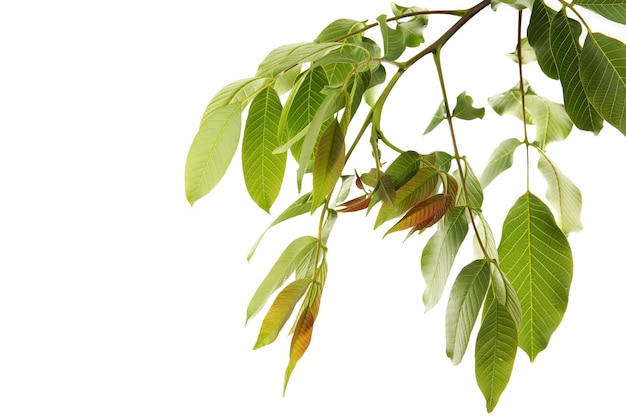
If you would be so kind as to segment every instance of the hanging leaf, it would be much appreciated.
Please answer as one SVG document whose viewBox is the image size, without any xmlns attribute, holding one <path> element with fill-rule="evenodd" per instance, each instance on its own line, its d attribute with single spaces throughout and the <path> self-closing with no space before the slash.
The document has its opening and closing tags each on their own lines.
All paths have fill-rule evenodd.
<svg viewBox="0 0 626 417">
<path fill-rule="evenodd" d="M 428 15 L 422 14 L 413 17 L 407 20 L 399 21 L 396 28 L 404 35 L 404 44 L 408 47 L 416 47 L 420 45 L 424 42 L 423 32 L 428 23 Z M 415 7 L 406 7 L 391 3 L 391 7 L 395 16 L 402 16 L 411 13 L 426 11 L 426 9 Z"/>
<path fill-rule="evenodd" d="M 339 212 L 354 212 L 362 210 L 367 209 L 370 204 L 371 198 L 369 195 L 364 195 L 350 200 L 341 204 L 337 210 Z"/>
<path fill-rule="evenodd" d="M 393 61 L 399 58 L 405 50 L 404 37 L 403 33 L 396 29 L 391 28 L 386 21 L 387 17 L 386 15 L 382 15 L 377 18 L 383 39 L 383 46 L 385 53 L 384 58 L 389 61 Z"/>
<path fill-rule="evenodd" d="M 218 108 L 207 117 L 203 119 L 200 128 L 191 145 L 187 158 L 185 170 L 185 182 L 187 199 L 191 205 L 211 191 L 224 175 L 237 149 L 241 132 L 241 107 L 239 103 L 235 103 Z"/>
<path fill-rule="evenodd" d="M 290 69 L 296 65 L 313 61 L 322 57 L 327 53 L 343 46 L 342 43 L 333 42 L 317 43 L 313 42 L 311 43 L 304 43 L 284 45 L 277 48 L 270 52 L 259 66 L 256 75 L 258 77 L 275 77 L 284 71 Z"/>
<path fill-rule="evenodd" d="M 532 11 L 529 23 L 527 29 L 527 35 L 529 44 L 533 47 L 540 67 L 544 74 L 553 79 L 558 79 L 559 75 L 552 52 L 552 47 L 550 41 L 550 28 L 552 20 L 556 12 L 545 4 L 544 0 L 535 0 L 532 7 Z"/>
<path fill-rule="evenodd" d="M 480 178 L 480 182 L 484 190 L 497 176 L 512 166 L 514 153 L 518 146 L 524 143 L 517 139 L 512 138 L 504 141 L 494 150 L 490 156 L 487 164 Z"/>
<path fill-rule="evenodd" d="M 465 209 L 461 207 L 457 207 L 452 215 L 447 221 L 439 223 L 437 231 L 433 235 L 428 241 L 423 250 L 421 258 L 421 270 L 426 284 L 426 288 L 423 295 L 423 301 L 427 312 L 436 305 L 441 297 L 451 269 L 461 245 L 468 233 L 468 227 L 467 218 L 465 214 Z"/>
<path fill-rule="evenodd" d="M 265 77 L 257 77 L 240 80 L 229 84 L 220 90 L 212 99 L 205 110 L 200 125 L 202 126 L 212 113 L 221 108 L 233 104 L 239 104 L 242 111 L 248 101 L 254 98 L 258 93 L 266 88 L 271 82 L 271 78 Z"/>
<path fill-rule="evenodd" d="M 460 363 L 468 345 L 472 330 L 476 321 L 489 286 L 490 272 L 489 260 L 479 259 L 470 263 L 460 271 L 451 290 L 446 311 L 446 353 L 455 366 Z"/>
<path fill-rule="evenodd" d="M 313 170 L 313 182 L 312 204 L 315 208 L 320 204 L 330 195 L 341 175 L 345 162 L 345 147 L 344 134 L 337 120 L 335 118 L 324 132 L 321 137 L 317 148 Z"/>
<path fill-rule="evenodd" d="M 550 40 L 552 51 L 562 85 L 565 109 L 578 129 L 599 133 L 603 126 L 603 120 L 586 97 L 579 73 L 581 48 L 579 41 L 582 30 L 580 23 L 567 17 L 563 9 L 553 17 L 550 33 Z"/>
<path fill-rule="evenodd" d="M 501 242 L 498 250 L 501 268 L 514 286 L 520 300 L 523 313 L 519 344 L 533 361 L 539 353 L 547 347 L 550 337 L 561 321 L 566 309 L 573 272 L 572 253 L 566 237 L 556 223 L 550 210 L 540 199 L 528 192 L 517 200 L 509 212 L 504 222 Z"/>
<path fill-rule="evenodd" d="M 619 0 L 574 0 L 573 3 L 594 11 L 608 19 L 622 24 L 626 24 L 626 3 Z"/>
<path fill-rule="evenodd" d="M 250 106 L 242 143 L 242 166 L 247 189 L 251 197 L 259 207 L 268 212 L 279 194 L 283 180 L 286 164 L 286 154 L 276 154 L 272 152 L 279 145 L 278 138 L 278 127 L 282 106 L 277 93 L 273 88 L 268 87 L 256 96 Z"/>
<path fill-rule="evenodd" d="M 393 182 L 392 178 L 387 174 L 383 174 L 381 177 L 376 189 L 376 193 L 374 194 L 376 201 L 381 201 L 386 204 L 393 205 L 395 200 L 395 195 L 396 189 Z"/>
<path fill-rule="evenodd" d="M 304 236 L 296 239 L 288 245 L 258 288 L 252 298 L 248 306 L 246 322 L 256 315 L 263 307 L 271 295 L 273 293 L 284 284 L 284 283 L 295 271 L 300 264 L 309 257 L 312 252 L 317 249 L 318 241 L 316 238 L 309 236 Z"/>
<path fill-rule="evenodd" d="M 527 64 L 538 60 L 535 51 L 531 46 L 527 38 L 522 38 L 522 47 L 521 51 L 522 59 L 522 64 L 526 65 Z M 511 58 L 515 63 L 519 63 L 519 45 L 514 52 L 506 54 L 509 58 Z"/>
<path fill-rule="evenodd" d="M 608 122 L 617 128 L 622 134 L 626 135 L 626 46 L 618 40 L 599 33 L 588 33 L 582 51 L 580 62 L 580 70 L 583 87 L 589 100 L 601 116 Z"/>
<path fill-rule="evenodd" d="M 511 315 L 505 306 L 497 302 L 493 302 L 489 307 L 484 317 L 476 340 L 475 359 L 475 372 L 478 385 L 486 400 L 486 407 L 488 412 L 493 411 L 510 378 L 512 372 L 517 350 L 518 337 L 517 328 Z"/>
<path fill-rule="evenodd" d="M 483 214 L 480 211 L 477 215 L 478 220 L 477 223 L 477 232 L 474 238 L 474 253 L 477 258 L 485 258 L 496 261 L 498 260 L 497 247 L 493 233 Z M 484 247 L 486 254 L 482 251 Z M 478 241 L 479 238 L 482 246 Z"/>
<path fill-rule="evenodd" d="M 465 167 L 463 171 L 465 177 L 464 181 L 469 199 L 469 204 L 464 191 L 459 192 L 456 205 L 459 206 L 470 206 L 474 211 L 481 210 L 484 198 L 483 189 L 480 182 L 474 173 L 470 165 L 465 160 L 464 163 Z M 458 182 L 462 184 L 458 171 L 455 171 L 455 175 L 458 179 Z"/>
<path fill-rule="evenodd" d="M 274 342 L 280 332 L 292 313 L 297 303 L 304 295 L 312 281 L 305 279 L 298 279 L 286 286 L 278 295 L 266 315 L 261 326 L 257 340 L 254 346 L 254 350 Z"/>
<path fill-rule="evenodd" d="M 556 165 L 544 154 L 539 157 L 538 167 L 548 184 L 548 188 L 546 197 L 555 209 L 557 214 L 557 223 L 566 235 L 573 232 L 582 230 L 581 214 L 582 206 L 582 196 L 579 189 L 568 177 L 564 175 Z"/>
</svg>

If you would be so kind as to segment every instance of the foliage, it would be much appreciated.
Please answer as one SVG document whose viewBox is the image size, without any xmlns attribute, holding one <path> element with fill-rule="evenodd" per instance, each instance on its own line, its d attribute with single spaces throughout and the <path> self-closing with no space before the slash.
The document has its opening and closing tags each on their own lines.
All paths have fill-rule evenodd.
<svg viewBox="0 0 626 417">
<path fill-rule="evenodd" d="M 285 45 L 272 50 L 259 66 L 255 76 L 226 85 L 209 103 L 189 152 L 185 175 L 187 198 L 191 204 L 209 193 L 225 174 L 241 139 L 244 179 L 252 201 L 268 213 L 279 195 L 290 156 L 297 163 L 296 184 L 300 193 L 307 177 L 311 187 L 275 219 L 273 225 L 310 213 L 319 215 L 319 226 L 314 236 L 300 236 L 288 245 L 260 285 L 249 304 L 247 320 L 261 312 L 273 295 L 274 299 L 263 320 L 254 349 L 273 343 L 287 322 L 292 321 L 292 341 L 284 386 L 310 343 L 328 273 L 327 242 L 335 221 L 356 211 L 376 212 L 375 229 L 389 222 L 385 234 L 406 231 L 406 238 L 432 227 L 437 228 L 422 248 L 421 269 L 425 280 L 424 303 L 428 310 L 440 302 L 462 243 L 470 236 L 477 242 L 478 256 L 461 269 L 451 288 L 446 309 L 446 353 L 455 365 L 462 360 L 474 328 L 478 327 L 475 351 L 476 380 L 486 400 L 487 411 L 493 411 L 510 378 L 518 346 L 533 360 L 546 346 L 565 314 L 574 269 L 568 234 L 582 229 L 580 218 L 582 199 L 580 190 L 547 155 L 550 143 L 566 139 L 574 127 L 598 135 L 606 121 L 626 136 L 626 44 L 590 28 L 580 12 L 583 7 L 615 22 L 626 25 L 626 1 L 580 0 L 570 3 L 560 1 L 558 10 L 540 0 L 483 0 L 469 8 L 458 10 L 429 10 L 392 4 L 392 17 L 382 14 L 370 23 L 344 18 L 331 22 L 313 42 Z M 472 97 L 462 91 L 453 106 L 449 100 L 440 58 L 448 41 L 473 17 L 490 9 L 496 12 L 501 2 L 518 10 L 517 52 L 510 54 L 517 67 L 515 86 L 487 100 L 497 114 L 518 117 L 523 137 L 505 139 L 492 153 L 480 176 L 475 174 L 470 162 L 459 151 L 455 130 L 456 120 L 482 119 L 486 109 L 474 107 Z M 423 135 L 447 124 L 454 154 L 435 149 L 427 154 L 398 148 L 384 133 L 381 116 L 389 95 L 405 72 L 425 57 L 432 56 L 441 87 L 441 101 Z M 525 151 L 527 179 L 530 173 L 529 153 L 538 153 L 538 169 L 547 183 L 546 202 L 531 192 L 530 180 L 504 220 L 500 242 L 496 244 L 489 224 L 482 212 L 483 190 L 514 164 L 514 155 L 520 148 Z M 564 104 L 556 103 L 536 93 L 524 77 L 525 66 L 536 60 L 545 76 L 561 81 Z M 426 43 L 428 20 L 443 14 L 459 18 L 439 38 Z M 371 147 L 372 162 L 353 173 L 346 172 L 346 164 L 358 146 Z M 348 129 L 356 119 L 360 125 L 357 135 L 350 135 Z M 242 115 L 247 107 L 248 111 L 242 134 Z M 382 158 L 382 149 L 396 157 Z M 360 108 L 365 108 L 362 119 L 356 117 Z M 253 255 L 261 236 L 248 255 Z M 365 35 L 377 35 L 379 42 Z M 532 124 L 535 135 L 528 135 Z"/>
</svg>

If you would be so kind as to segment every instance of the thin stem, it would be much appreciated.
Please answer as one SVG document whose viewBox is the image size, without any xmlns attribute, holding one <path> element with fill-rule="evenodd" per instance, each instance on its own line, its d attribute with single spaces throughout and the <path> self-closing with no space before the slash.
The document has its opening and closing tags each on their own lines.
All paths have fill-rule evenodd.
<svg viewBox="0 0 626 417">
<path fill-rule="evenodd" d="M 520 94 L 521 96 L 522 114 L 524 137 L 524 142 L 526 146 L 526 153 L 527 173 L 526 177 L 527 185 L 527 190 L 530 190 L 530 163 L 529 148 L 530 144 L 528 137 L 526 106 L 526 99 L 523 72 L 522 49 L 522 13 L 521 9 L 518 13 L 517 47 L 517 51 L 519 75 Z"/>
<path fill-rule="evenodd" d="M 482 252 L 486 259 L 490 260 L 491 259 L 484 243 L 478 231 L 472 207 L 462 162 L 462 158 L 459 152 L 452 117 L 445 84 L 440 58 L 440 48 L 433 53 L 441 88 L 447 120 L 452 142 L 454 154 L 458 169 L 461 182 L 462 191 L 465 197 L 466 208 L 478 243 Z"/>
</svg>

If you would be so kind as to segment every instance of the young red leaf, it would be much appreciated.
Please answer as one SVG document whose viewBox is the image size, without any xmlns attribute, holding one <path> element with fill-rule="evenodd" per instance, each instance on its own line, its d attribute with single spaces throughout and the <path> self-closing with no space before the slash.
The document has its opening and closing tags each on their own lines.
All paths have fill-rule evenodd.
<svg viewBox="0 0 626 417">
<path fill-rule="evenodd" d="M 370 195 L 365 195 L 358 197 L 348 201 L 341 204 L 340 207 L 344 207 L 336 210 L 338 212 L 354 212 L 359 211 L 365 209 L 369 206 L 371 199 Z"/>
<path fill-rule="evenodd" d="M 436 194 L 422 201 L 409 210 L 402 219 L 393 226 L 386 234 L 411 228 L 409 236 L 416 231 L 425 229 L 435 224 L 443 217 L 454 200 L 448 195 L 440 194 Z"/>
</svg>

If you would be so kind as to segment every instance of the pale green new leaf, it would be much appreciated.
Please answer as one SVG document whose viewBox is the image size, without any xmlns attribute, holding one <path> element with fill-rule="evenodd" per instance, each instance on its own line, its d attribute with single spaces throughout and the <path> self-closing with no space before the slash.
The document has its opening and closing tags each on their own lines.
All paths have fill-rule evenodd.
<svg viewBox="0 0 626 417">
<path fill-rule="evenodd" d="M 406 48 L 404 41 L 404 36 L 402 32 L 396 29 L 391 28 L 386 21 L 387 17 L 386 15 L 382 15 L 377 18 L 383 39 L 383 46 L 385 54 L 384 58 L 390 61 L 393 61 L 400 57 Z"/>
<path fill-rule="evenodd" d="M 579 42 L 582 29 L 578 21 L 568 18 L 563 9 L 553 17 L 550 33 L 550 40 L 552 51 L 562 85 L 565 109 L 578 129 L 599 133 L 603 126 L 603 120 L 588 100 L 582 85 L 579 69 L 581 49 Z"/>
<path fill-rule="evenodd" d="M 341 175 L 345 162 L 345 145 L 344 134 L 337 120 L 333 119 L 320 138 L 315 155 L 313 170 L 313 181 L 312 204 L 314 208 L 322 203 L 332 192 Z"/>
<path fill-rule="evenodd" d="M 504 222 L 501 242 L 498 250 L 501 268 L 513 285 L 519 297 L 523 313 L 520 331 L 519 344 L 533 361 L 539 353 L 547 347 L 550 338 L 563 318 L 567 305 L 569 290 L 572 281 L 573 267 L 572 253 L 566 236 L 556 223 L 552 213 L 547 205 L 532 193 L 528 192 L 519 198 L 509 212 Z"/>
<path fill-rule="evenodd" d="M 438 107 L 433 117 L 423 133 L 423 135 L 425 135 L 429 133 L 435 129 L 442 121 L 446 119 L 446 115 L 445 106 L 444 102 L 442 101 Z"/>
<path fill-rule="evenodd" d="M 592 10 L 608 19 L 622 24 L 626 24 L 626 3 L 622 0 L 574 0 L 573 3 Z"/>
<path fill-rule="evenodd" d="M 497 148 L 493 151 L 483 172 L 480 178 L 480 182 L 483 188 L 485 188 L 498 176 L 503 172 L 511 167 L 513 163 L 514 151 L 524 142 L 522 142 L 515 138 L 510 138 L 500 143 Z"/>
<path fill-rule="evenodd" d="M 521 58 L 522 56 L 522 64 L 527 64 L 538 60 L 537 59 L 536 52 L 530 44 L 528 38 L 523 38 L 522 41 Z M 519 63 L 519 47 L 517 47 L 515 51 L 511 53 L 505 54 L 510 58 L 516 63 Z"/>
<path fill-rule="evenodd" d="M 581 190 L 566 176 L 559 169 L 546 155 L 541 155 L 538 164 L 538 168 L 543 175 L 547 182 L 548 186 L 546 197 L 555 209 L 557 214 L 556 218 L 557 222 L 562 230 L 567 235 L 571 232 L 579 231 L 583 228 L 581 220 L 582 202 Z"/>
<path fill-rule="evenodd" d="M 427 311 L 436 305 L 442 294 L 455 258 L 463 241 L 467 235 L 468 229 L 467 219 L 464 207 L 457 207 L 451 217 L 447 221 L 438 223 L 438 229 L 428 241 L 423 250 L 421 258 L 421 270 L 426 284 L 426 288 L 423 295 L 423 300 Z"/>
<path fill-rule="evenodd" d="M 583 87 L 589 100 L 601 116 L 626 136 L 626 46 L 620 41 L 600 33 L 588 33 L 582 51 L 580 62 L 580 70 Z"/>
<path fill-rule="evenodd" d="M 318 242 L 316 238 L 309 236 L 304 236 L 293 240 L 283 252 L 260 285 L 253 296 L 248 306 L 246 322 L 261 310 L 273 292 L 280 288 L 283 284 L 295 271 L 302 262 L 309 258 L 310 254 L 317 248 Z"/>
<path fill-rule="evenodd" d="M 446 353 L 455 365 L 460 364 L 468 345 L 472 330 L 476 321 L 489 286 L 490 270 L 490 263 L 485 259 L 478 259 L 465 266 L 458 274 L 450 293 L 446 314 Z"/>
<path fill-rule="evenodd" d="M 475 359 L 475 372 L 478 385 L 485 398 L 487 411 L 491 412 L 495 407 L 509 380 L 512 372 L 517 351 L 518 337 L 517 327 L 510 313 L 506 307 L 498 302 L 493 302 L 488 308 L 483 320 L 476 340 Z"/>
<path fill-rule="evenodd" d="M 187 200 L 193 205 L 196 201 L 210 192 L 221 179 L 225 173 L 237 149 L 241 132 L 241 107 L 239 103 L 234 103 L 219 108 L 203 119 L 198 132 L 193 141 L 188 153 L 185 170 L 185 183 Z"/>
<path fill-rule="evenodd" d="M 485 253 L 483 253 L 483 247 L 487 253 L 487 257 L 492 260 L 498 260 L 497 245 L 491 228 L 482 213 L 477 214 L 478 219 L 477 224 L 477 233 L 474 237 L 474 253 L 477 258 L 485 257 Z M 478 242 L 479 238 L 482 245 Z"/>
<path fill-rule="evenodd" d="M 549 77 L 555 79 L 559 77 L 552 51 L 550 41 L 550 28 L 552 20 L 556 12 L 545 4 L 543 0 L 535 0 L 532 9 L 530 20 L 527 29 L 527 35 L 529 44 L 533 47 L 540 67 L 544 73 Z"/>
<path fill-rule="evenodd" d="M 298 279 L 286 286 L 277 296 L 275 300 L 265 316 L 261 326 L 257 340 L 254 346 L 254 350 L 274 342 L 280 332 L 291 315 L 298 302 L 304 295 L 312 281 L 307 279 Z"/>
<path fill-rule="evenodd" d="M 277 154 L 273 152 L 279 144 L 278 126 L 282 110 L 282 106 L 277 93 L 272 87 L 268 87 L 256 96 L 250 106 L 242 143 L 242 168 L 247 189 L 251 197 L 259 207 L 268 212 L 279 194 L 283 180 L 286 164 L 286 154 Z"/>
<path fill-rule="evenodd" d="M 250 261 L 262 239 L 269 229 L 282 222 L 301 215 L 311 212 L 311 193 L 306 193 L 300 197 L 279 215 L 267 228 L 259 237 L 255 242 L 248 253 L 247 260 Z"/>
<path fill-rule="evenodd" d="M 342 18 L 334 21 L 322 30 L 315 40 L 316 43 L 334 42 L 341 38 L 345 41 L 352 42 L 360 41 L 362 37 L 362 33 L 358 32 L 365 27 L 364 22 L 360 22 L 355 20 Z M 354 33 L 356 34 L 348 37 L 345 37 L 349 35 Z"/>
<path fill-rule="evenodd" d="M 465 187 L 461 187 L 457 200 L 456 206 L 469 206 L 473 210 L 481 210 L 484 198 L 483 187 L 470 166 L 465 160 L 465 168 L 463 171 L 465 178 Z M 459 184 L 463 184 L 458 171 L 455 171 L 455 177 Z M 466 189 L 469 199 L 469 205 L 465 193 Z"/>
</svg>

